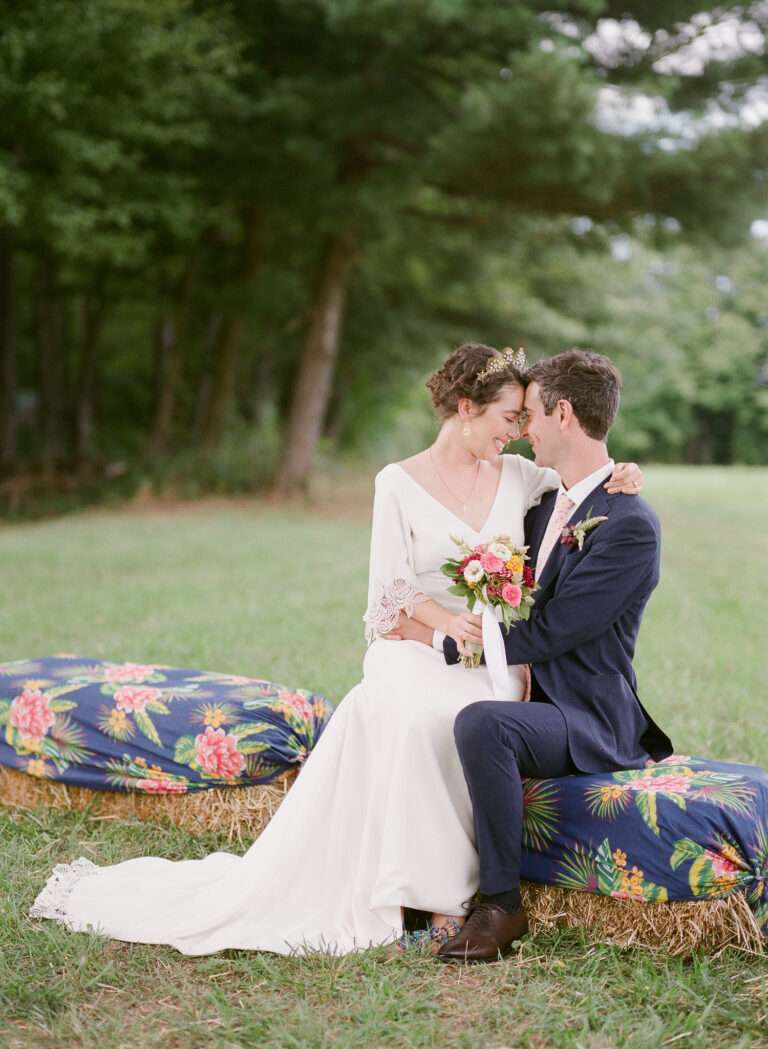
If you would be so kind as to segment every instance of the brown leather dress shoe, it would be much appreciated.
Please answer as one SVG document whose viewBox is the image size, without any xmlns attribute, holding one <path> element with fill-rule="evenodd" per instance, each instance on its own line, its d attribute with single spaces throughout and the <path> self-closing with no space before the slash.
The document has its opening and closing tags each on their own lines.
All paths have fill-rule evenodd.
<svg viewBox="0 0 768 1049">
<path fill-rule="evenodd" d="M 458 934 L 442 946 L 436 955 L 441 961 L 471 964 L 498 961 L 508 952 L 512 944 L 528 933 L 528 921 L 524 908 L 510 913 L 493 903 L 482 901 L 475 906 Z"/>
</svg>

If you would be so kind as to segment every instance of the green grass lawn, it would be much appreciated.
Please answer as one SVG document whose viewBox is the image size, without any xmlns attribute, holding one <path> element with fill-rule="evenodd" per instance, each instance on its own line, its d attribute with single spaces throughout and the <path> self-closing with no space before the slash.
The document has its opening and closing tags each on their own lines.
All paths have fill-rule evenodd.
<svg viewBox="0 0 768 1049">
<path fill-rule="evenodd" d="M 501 1049 L 505 1047 L 768 1047 L 768 959 L 735 954 L 679 960 L 659 954 L 597 946 L 575 931 L 528 938 L 505 963 L 468 970 L 445 967 L 424 956 L 392 957 L 380 949 L 347 958 L 288 959 L 237 952 L 190 960 L 169 949 L 121 944 L 29 920 L 25 912 L 53 863 L 83 854 L 103 863 L 151 852 L 172 858 L 195 857 L 225 845 L 214 835 L 197 839 L 178 829 L 47 812 L 0 811 L 0 1046 L 197 1049 L 354 1047 L 369 1046 Z M 323 692 L 337 702 L 357 679 L 363 651 L 361 619 L 366 593 L 367 527 L 356 506 L 335 515 L 241 504 L 87 514 L 40 523 L 0 528 L 3 597 L 0 613 L 0 661 L 65 651 L 93 657 L 167 663 L 261 676 Z M 659 468 L 649 471 L 647 491 L 664 525 L 664 573 L 647 612 L 637 658 L 641 694 L 654 715 L 669 730 L 678 751 L 767 765 L 765 594 L 768 588 L 768 470 Z"/>
</svg>

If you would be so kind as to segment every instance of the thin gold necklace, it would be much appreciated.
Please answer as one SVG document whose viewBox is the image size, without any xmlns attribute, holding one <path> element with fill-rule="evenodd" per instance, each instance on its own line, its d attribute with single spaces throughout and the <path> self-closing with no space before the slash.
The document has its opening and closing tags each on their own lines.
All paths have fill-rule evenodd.
<svg viewBox="0 0 768 1049">
<path fill-rule="evenodd" d="M 475 474 L 471 489 L 465 498 L 459 497 L 447 483 L 438 469 L 436 464 L 432 455 L 431 447 L 428 451 L 429 459 L 434 472 L 439 480 L 454 500 L 460 504 L 462 508 L 462 512 L 466 513 L 468 503 L 474 493 L 479 475 L 480 459 L 476 460 L 476 467 Z"/>
</svg>

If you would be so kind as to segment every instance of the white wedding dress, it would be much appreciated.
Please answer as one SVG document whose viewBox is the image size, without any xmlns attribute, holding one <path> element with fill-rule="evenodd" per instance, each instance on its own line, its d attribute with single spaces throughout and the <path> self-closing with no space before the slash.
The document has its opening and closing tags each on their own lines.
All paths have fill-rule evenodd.
<svg viewBox="0 0 768 1049">
<path fill-rule="evenodd" d="M 322 950 L 345 953 L 394 940 L 402 933 L 401 906 L 456 915 L 477 887 L 478 871 L 470 801 L 453 737 L 453 721 L 464 705 L 493 696 L 487 670 L 445 665 L 442 654 L 417 642 L 376 640 L 367 648 L 363 680 L 346 695 L 274 818 L 243 857 L 219 851 L 201 860 L 173 861 L 148 856 L 101 868 L 82 858 L 57 867 L 30 911 L 33 916 L 57 919 L 73 930 L 94 929 L 118 940 L 171 945 L 186 955 L 201 955 L 232 948 L 288 953 Z M 471 546 L 502 533 L 523 544 L 523 514 L 558 482 L 557 475 L 516 456 L 504 456 L 496 499 L 482 529 L 477 533 L 438 502 L 398 464 L 390 464 L 377 475 L 372 536 L 367 631 L 373 638 L 390 630 L 402 608 L 410 612 L 419 601 L 431 597 L 460 612 L 464 601 L 447 593 L 448 579 L 439 572 L 440 563 L 456 553 L 449 536 L 462 536 Z M 509 667 L 511 697 L 521 699 L 525 682 L 522 668 Z"/>
</svg>

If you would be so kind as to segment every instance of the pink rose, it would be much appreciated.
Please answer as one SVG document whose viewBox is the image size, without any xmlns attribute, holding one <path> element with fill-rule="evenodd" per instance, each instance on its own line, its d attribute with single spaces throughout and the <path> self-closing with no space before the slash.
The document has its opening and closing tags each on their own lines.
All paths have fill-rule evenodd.
<svg viewBox="0 0 768 1049">
<path fill-rule="evenodd" d="M 501 558 L 497 557 L 487 551 L 480 558 L 481 564 L 486 573 L 490 574 L 503 572 L 502 571 L 505 567 L 505 563 Z"/>
<path fill-rule="evenodd" d="M 162 694 L 158 689 L 150 687 L 137 687 L 125 686 L 116 691 L 114 697 L 117 708 L 126 712 L 137 711 L 142 711 L 149 702 L 159 698 Z"/>
<path fill-rule="evenodd" d="M 105 668 L 104 675 L 105 681 L 112 682 L 122 682 L 126 681 L 135 682 L 143 682 L 154 673 L 156 667 L 149 665 L 127 664 L 122 664 Z"/>
<path fill-rule="evenodd" d="M 243 755 L 238 751 L 236 738 L 226 733 L 223 728 L 214 729 L 208 725 L 204 732 L 195 737 L 195 753 L 196 761 L 207 774 L 221 778 L 232 779 L 241 773 L 245 767 L 245 760 Z"/>
<path fill-rule="evenodd" d="M 502 589 L 501 595 L 504 602 L 512 607 L 518 607 L 522 599 L 522 590 L 520 586 L 510 583 L 506 583 Z"/>
<path fill-rule="evenodd" d="M 136 782 L 136 787 L 146 793 L 165 794 L 169 793 L 174 794 L 187 793 L 187 788 L 186 784 L 171 780 L 165 779 L 141 779 Z"/>
<path fill-rule="evenodd" d="M 55 721 L 55 715 L 50 708 L 48 696 L 39 691 L 26 689 L 13 700 L 10 707 L 10 723 L 19 730 L 22 736 L 29 738 L 40 738 L 52 727 Z"/>
</svg>

